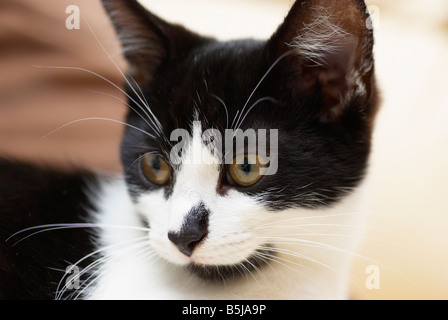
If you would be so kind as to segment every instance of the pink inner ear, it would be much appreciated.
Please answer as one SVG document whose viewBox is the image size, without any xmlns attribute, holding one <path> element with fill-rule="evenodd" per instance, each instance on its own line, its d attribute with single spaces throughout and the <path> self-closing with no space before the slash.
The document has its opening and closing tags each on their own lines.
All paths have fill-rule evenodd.
<svg viewBox="0 0 448 320">
<path fill-rule="evenodd" d="M 351 36 L 345 36 L 339 41 L 340 45 L 331 52 L 327 52 L 324 57 L 324 64 L 320 66 L 309 67 L 305 72 L 316 73 L 317 80 L 320 85 L 323 98 L 324 107 L 322 116 L 322 120 L 327 121 L 337 120 L 342 115 L 343 109 L 341 101 L 349 92 L 352 89 L 356 86 L 356 82 L 353 78 L 355 66 L 355 56 L 358 40 Z"/>
</svg>

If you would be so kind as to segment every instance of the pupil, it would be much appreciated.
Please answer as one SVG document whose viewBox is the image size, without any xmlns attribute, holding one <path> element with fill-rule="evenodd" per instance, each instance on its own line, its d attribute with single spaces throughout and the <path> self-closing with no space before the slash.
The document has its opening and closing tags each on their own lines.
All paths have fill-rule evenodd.
<svg viewBox="0 0 448 320">
<path fill-rule="evenodd" d="M 152 162 L 152 164 L 154 171 L 158 172 L 159 170 L 160 172 L 161 166 L 160 159 L 158 158 L 154 158 Z"/>
<path fill-rule="evenodd" d="M 244 159 L 244 164 L 241 164 L 241 169 L 244 173 L 248 174 L 250 173 L 252 168 L 251 164 L 248 163 L 248 159 L 246 156 Z"/>
</svg>

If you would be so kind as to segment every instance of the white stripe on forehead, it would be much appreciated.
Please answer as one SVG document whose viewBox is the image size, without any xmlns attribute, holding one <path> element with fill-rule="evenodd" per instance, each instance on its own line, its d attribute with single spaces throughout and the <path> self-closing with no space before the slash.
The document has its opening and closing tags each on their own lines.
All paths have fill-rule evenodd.
<svg viewBox="0 0 448 320">
<path fill-rule="evenodd" d="M 170 231 L 179 231 L 185 216 L 191 209 L 200 203 L 204 203 L 206 207 L 210 204 L 213 203 L 218 195 L 216 190 L 219 176 L 219 169 L 218 160 L 204 144 L 202 137 L 203 132 L 200 121 L 194 121 L 191 128 L 192 136 L 188 144 L 184 146 L 182 162 L 178 169 L 171 197 L 171 204 L 169 228 Z"/>
</svg>

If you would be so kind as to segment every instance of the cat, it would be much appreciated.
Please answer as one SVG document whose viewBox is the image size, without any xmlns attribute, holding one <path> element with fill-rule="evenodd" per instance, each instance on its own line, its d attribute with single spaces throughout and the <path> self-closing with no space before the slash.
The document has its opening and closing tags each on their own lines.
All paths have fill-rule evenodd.
<svg viewBox="0 0 448 320">
<path fill-rule="evenodd" d="M 350 264 L 362 234 L 371 140 L 378 103 L 373 54 L 373 31 L 365 25 L 370 16 L 363 0 L 297 0 L 273 35 L 265 41 L 248 39 L 222 42 L 167 22 L 153 14 L 135 0 L 102 0 L 121 42 L 124 56 L 129 64 L 129 75 L 124 80 L 129 106 L 121 148 L 123 176 L 109 177 L 83 170 L 68 172 L 0 159 L 0 298 L 11 299 L 346 299 L 350 297 Z M 239 137 L 243 143 L 238 147 L 235 142 Z"/>
</svg>

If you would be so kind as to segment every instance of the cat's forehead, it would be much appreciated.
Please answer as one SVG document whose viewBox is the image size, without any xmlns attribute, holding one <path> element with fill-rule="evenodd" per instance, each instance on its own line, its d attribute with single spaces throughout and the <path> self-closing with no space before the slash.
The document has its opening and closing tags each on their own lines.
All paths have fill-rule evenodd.
<svg viewBox="0 0 448 320">
<path fill-rule="evenodd" d="M 171 78 L 167 80 L 171 85 L 172 98 L 169 107 L 177 126 L 190 130 L 192 121 L 201 121 L 203 129 L 215 128 L 220 129 L 238 128 L 239 125 L 248 126 L 255 129 L 264 128 L 270 124 L 262 118 L 256 121 L 252 119 L 261 113 L 253 112 L 256 107 L 257 111 L 268 105 L 272 108 L 275 99 L 273 93 L 265 89 L 269 86 L 266 78 L 257 88 L 270 66 L 269 62 L 265 58 L 263 43 L 255 40 L 242 40 L 237 41 L 211 43 L 192 52 L 186 60 L 178 67 Z"/>
<path fill-rule="evenodd" d="M 228 71 L 244 71 L 244 69 L 253 69 L 257 64 L 262 56 L 264 46 L 266 42 L 249 39 L 244 39 L 242 40 L 236 40 L 220 42 L 218 41 L 212 41 L 197 48 L 191 52 L 185 61 L 186 65 L 191 66 L 191 70 L 199 72 L 201 76 L 207 75 L 212 76 L 212 72 L 207 74 L 201 71 L 208 71 L 221 73 Z"/>
<path fill-rule="evenodd" d="M 257 78 L 266 68 L 266 63 L 263 57 L 262 43 L 254 40 L 238 40 L 240 41 L 218 42 L 213 42 L 198 48 L 189 55 L 178 70 L 178 77 L 182 79 L 179 86 L 202 95 L 213 94 L 226 97 L 228 99 L 243 97 L 244 91 L 250 89 L 257 80 Z"/>
</svg>

